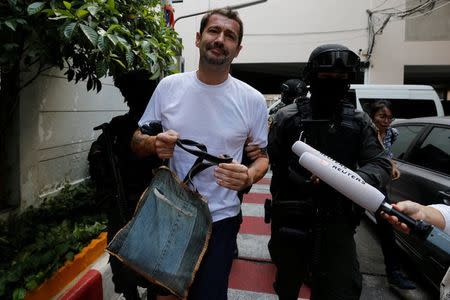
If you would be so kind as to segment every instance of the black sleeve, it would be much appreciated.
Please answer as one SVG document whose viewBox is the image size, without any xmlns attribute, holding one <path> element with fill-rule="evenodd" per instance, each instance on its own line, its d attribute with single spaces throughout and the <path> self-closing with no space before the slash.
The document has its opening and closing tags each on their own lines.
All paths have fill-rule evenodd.
<svg viewBox="0 0 450 300">
<path fill-rule="evenodd" d="M 287 141 L 289 120 L 288 116 L 282 109 L 275 114 L 269 130 L 268 141 L 268 151 L 269 161 L 272 173 L 272 177 L 270 186 L 270 190 L 273 199 L 277 198 L 279 194 L 287 183 L 289 150 L 286 150 L 289 146 Z"/>
<path fill-rule="evenodd" d="M 269 129 L 268 140 L 268 147 L 267 147 L 270 165 L 271 165 L 272 169 L 276 169 L 282 161 L 283 154 L 284 132 L 285 131 L 283 127 L 285 123 L 284 113 L 280 111 L 273 116 L 273 120 L 271 124 Z"/>
<path fill-rule="evenodd" d="M 94 183 L 98 184 L 100 180 L 105 177 L 106 174 L 110 173 L 108 161 L 105 144 L 104 134 L 102 133 L 91 145 L 88 155 L 88 159 L 89 169 L 90 176 Z"/>
<path fill-rule="evenodd" d="M 366 113 L 361 113 L 361 136 L 362 134 L 360 155 L 358 162 L 359 167 L 357 173 L 368 183 L 379 189 L 384 189 L 391 177 L 392 166 L 389 159 L 386 154 L 382 145 L 378 138 L 376 129 L 370 118 Z"/>
</svg>

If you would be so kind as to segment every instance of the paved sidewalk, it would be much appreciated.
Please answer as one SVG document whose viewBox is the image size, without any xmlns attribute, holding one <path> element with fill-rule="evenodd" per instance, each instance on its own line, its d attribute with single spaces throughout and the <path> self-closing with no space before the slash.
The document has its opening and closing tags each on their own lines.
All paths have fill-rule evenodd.
<svg viewBox="0 0 450 300">
<path fill-rule="evenodd" d="M 245 195 L 242 207 L 243 213 L 243 222 L 238 237 L 239 257 L 234 260 L 230 277 L 228 296 L 229 300 L 278 300 L 272 286 L 275 274 L 275 266 L 271 263 L 267 245 L 270 235 L 270 225 L 264 223 L 264 200 L 270 197 L 269 187 L 271 175 L 270 171 L 261 181 L 254 185 L 250 193 Z M 108 262 L 109 254 L 105 253 L 78 279 L 76 280 L 59 295 L 54 299 L 65 300 L 95 300 L 102 299 L 107 300 L 124 299 L 120 295 L 114 292 L 114 286 L 111 279 L 112 275 Z M 298 299 L 309 299 L 310 291 L 308 287 L 302 287 Z"/>
</svg>

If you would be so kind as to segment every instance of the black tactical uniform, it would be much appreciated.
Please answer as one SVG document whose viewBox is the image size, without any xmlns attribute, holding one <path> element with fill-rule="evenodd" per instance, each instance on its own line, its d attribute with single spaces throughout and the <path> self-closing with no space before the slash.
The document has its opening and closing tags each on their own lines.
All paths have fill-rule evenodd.
<svg viewBox="0 0 450 300">
<path fill-rule="evenodd" d="M 153 176 L 152 170 L 162 164 L 156 156 L 151 156 L 143 159 L 138 157 L 130 148 L 132 135 L 138 127 L 138 123 L 158 82 L 149 80 L 150 74 L 144 70 L 128 72 L 115 79 L 115 84 L 120 90 L 130 110 L 126 114 L 114 117 L 109 123 L 104 131 L 92 145 L 88 154 L 89 168 L 91 178 L 95 184 L 97 197 L 101 207 L 108 217 L 108 243 L 114 236 L 132 217 L 139 198 L 150 182 Z M 122 293 L 126 299 L 138 299 L 137 285 L 148 286 L 148 282 L 138 276 L 131 270 L 126 267 L 116 258 L 111 255 L 110 260 L 116 292 Z M 117 182 L 113 175 L 111 158 L 108 153 L 108 137 L 111 143 L 112 154 L 121 183 Z M 118 199 L 118 183 L 123 187 L 124 194 L 123 205 Z"/>
<path fill-rule="evenodd" d="M 112 141 L 113 151 L 116 158 L 118 170 L 119 169 L 126 198 L 126 211 L 123 212 L 127 220 L 131 219 L 138 201 L 141 195 L 152 179 L 153 175 L 151 170 L 160 165 L 160 160 L 155 156 L 144 158 L 140 158 L 131 150 L 130 145 L 133 134 L 138 127 L 137 123 L 142 116 L 130 113 L 114 117 L 108 124 Z M 117 231 L 126 224 L 121 218 L 117 202 L 115 201 L 116 185 L 115 179 L 113 178 L 110 163 L 105 148 L 107 147 L 104 134 L 103 132 L 92 145 L 88 156 L 91 178 L 95 183 L 101 206 L 108 214 L 109 218 L 108 225 L 108 241 L 112 239 Z"/>
<path fill-rule="evenodd" d="M 277 267 L 277 275 L 274 287 L 281 300 L 297 299 L 300 287 L 309 273 L 312 272 L 312 299 L 358 299 L 361 292 L 362 279 L 359 270 L 355 244 L 353 236 L 363 210 L 323 182 L 317 183 L 311 182 L 311 173 L 299 165 L 298 158 L 291 150 L 293 143 L 300 139 L 320 151 L 355 171 L 367 182 L 377 187 L 383 186 L 389 178 L 391 164 L 383 153 L 383 147 L 378 140 L 375 127 L 368 116 L 362 112 L 356 112 L 353 106 L 343 98 L 348 88 L 349 75 L 354 74 L 357 61 L 357 55 L 340 45 L 326 45 L 316 49 L 311 55 L 309 65 L 306 70 L 306 78 L 311 84 L 311 99 L 284 107 L 275 116 L 269 134 L 268 150 L 273 174 L 271 183 L 272 205 L 272 232 L 269 248 L 272 259 Z M 326 64 L 325 72 L 337 72 L 347 79 L 318 79 L 317 74 L 322 71 L 320 63 Z M 353 55 L 354 62 L 339 60 L 339 51 L 347 57 Z M 335 57 L 320 57 L 328 54 Z"/>
</svg>

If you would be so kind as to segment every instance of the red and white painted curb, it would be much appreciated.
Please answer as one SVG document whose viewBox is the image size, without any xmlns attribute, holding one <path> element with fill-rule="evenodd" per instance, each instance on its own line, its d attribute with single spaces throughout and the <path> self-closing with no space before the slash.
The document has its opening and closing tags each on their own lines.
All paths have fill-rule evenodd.
<svg viewBox="0 0 450 300">
<path fill-rule="evenodd" d="M 61 293 L 56 299 L 61 300 L 98 300 L 102 299 L 107 300 L 111 300 L 120 299 L 121 295 L 114 292 L 114 285 L 112 281 L 112 273 L 111 268 L 108 262 L 109 258 L 109 254 L 105 252 L 90 268 L 86 273 L 81 276 L 74 284 Z"/>
<path fill-rule="evenodd" d="M 245 195 L 242 206 L 243 216 L 243 222 L 238 237 L 239 257 L 234 260 L 230 276 L 228 296 L 230 300 L 273 300 L 278 299 L 272 287 L 275 276 L 275 267 L 271 262 L 267 246 L 270 236 L 270 224 L 264 224 L 264 200 L 271 197 L 269 189 L 271 175 L 269 172 L 265 177 L 252 187 L 251 193 Z M 121 295 L 114 292 L 111 269 L 108 263 L 109 256 L 106 252 L 96 262 L 82 277 L 56 299 L 61 300 L 96 300 L 100 299 L 109 300 L 121 299 Z M 304 285 L 299 292 L 299 299 L 305 300 L 310 298 L 310 289 Z"/>
</svg>

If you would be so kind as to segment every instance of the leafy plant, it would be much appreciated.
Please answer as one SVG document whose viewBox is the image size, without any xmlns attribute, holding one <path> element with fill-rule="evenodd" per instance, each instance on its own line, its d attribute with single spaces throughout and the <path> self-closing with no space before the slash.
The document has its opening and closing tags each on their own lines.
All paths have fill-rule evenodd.
<svg viewBox="0 0 450 300">
<path fill-rule="evenodd" d="M 181 43 L 173 29 L 166 26 L 159 0 L 0 0 L 0 156 L 5 158 L 7 145 L 14 145 L 16 137 L 5 134 L 14 130 L 13 117 L 20 99 L 20 91 L 32 82 L 44 71 L 54 67 L 64 69 L 68 80 L 77 83 L 83 80 L 88 90 L 100 91 L 102 87 L 100 79 L 107 75 L 115 77 L 130 70 L 143 69 L 150 70 L 154 77 L 163 76 L 174 71 L 174 58 L 181 49 Z M 7 168 L 14 168 L 14 162 L 0 161 L 0 198 L 6 199 L 5 203 L 15 203 L 16 199 L 10 200 L 8 198 L 14 188 L 9 185 L 7 178 L 11 175 Z"/>
<path fill-rule="evenodd" d="M 94 199 L 93 189 L 86 185 L 76 186 L 66 186 L 56 197 L 46 199 L 40 207 L 27 209 L 24 213 L 15 216 L 0 224 L 0 251 L 5 254 L 0 257 L 0 299 L 23 299 L 28 291 L 37 287 L 63 265 L 65 261 L 70 260 L 92 239 L 106 229 L 106 218 L 96 206 Z"/>
<path fill-rule="evenodd" d="M 18 67 L 27 70 L 35 66 L 36 74 L 49 67 L 68 68 L 66 74 L 69 81 L 86 80 L 88 90 L 95 89 L 100 92 L 101 86 L 100 78 L 107 75 L 115 76 L 133 69 L 149 69 L 155 78 L 171 72 L 174 64 L 174 57 L 182 48 L 175 31 L 165 25 L 165 21 L 158 0 L 44 0 L 40 1 L 20 0 L 9 0 L 0 5 L 0 37 L 3 42 L 0 48 L 0 68 L 7 71 Z"/>
</svg>

